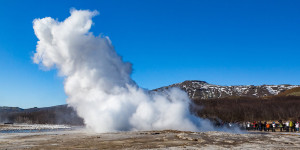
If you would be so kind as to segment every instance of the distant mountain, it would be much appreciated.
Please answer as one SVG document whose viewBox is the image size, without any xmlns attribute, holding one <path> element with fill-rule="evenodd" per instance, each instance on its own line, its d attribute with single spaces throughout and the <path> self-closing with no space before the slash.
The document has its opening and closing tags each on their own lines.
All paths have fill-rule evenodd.
<svg viewBox="0 0 300 150">
<path fill-rule="evenodd" d="M 210 84 L 204 81 L 190 80 L 174 84 L 156 89 L 153 91 L 162 91 L 171 87 L 177 87 L 187 92 L 187 93 L 191 99 L 214 99 L 218 98 L 237 97 L 245 97 L 260 98 L 262 97 L 278 95 L 280 93 L 293 88 L 300 87 L 299 85 L 262 85 L 258 86 L 250 85 L 226 86 L 223 86 Z"/>
<path fill-rule="evenodd" d="M 10 122 L 17 123 L 25 123 L 46 124 L 60 124 L 79 125 L 83 125 L 83 121 L 84 120 L 79 117 L 74 109 L 65 105 L 60 105 L 56 106 L 40 108 L 34 107 L 35 108 L 24 109 L 16 107 L 0 107 L 0 123 Z"/>
<path fill-rule="evenodd" d="M 18 107 L 12 107 L 0 106 L 0 113 L 4 113 L 15 112 L 20 112 L 24 110 L 25 109 L 22 109 Z"/>
<path fill-rule="evenodd" d="M 259 98 L 266 97 L 271 97 L 270 103 L 275 100 L 280 99 L 280 95 L 284 97 L 284 98 L 291 101 L 285 105 L 298 106 L 298 101 L 294 101 L 298 98 L 292 98 L 290 100 L 288 96 L 300 96 L 300 85 L 262 85 L 258 86 L 250 85 L 228 86 L 222 86 L 210 84 L 204 81 L 190 80 L 155 89 L 152 91 L 163 91 L 171 87 L 177 87 L 187 92 L 187 93 L 191 99 L 195 100 L 195 102 L 202 102 L 196 100 L 203 99 L 211 99 L 212 102 L 222 99 L 225 101 L 231 102 L 233 99 L 238 100 L 242 102 L 244 101 L 248 103 L 247 99 L 239 99 L 242 97 L 251 97 L 251 102 L 250 106 L 257 103 L 257 102 L 253 100 L 259 100 Z M 24 109 L 16 107 L 0 107 L 0 123 L 8 122 L 19 123 L 26 123 L 49 124 L 60 124 L 79 125 L 83 125 L 83 119 L 79 117 L 74 109 L 65 105 L 59 105 L 57 106 L 38 108 L 36 107 L 28 109 Z M 217 111 L 212 111 L 210 105 L 202 103 L 198 105 L 204 105 L 208 110 L 213 112 L 202 111 L 200 112 L 205 114 L 205 116 L 201 115 L 201 117 L 210 116 L 214 116 Z M 226 107 L 225 103 L 218 108 Z M 222 116 L 219 113 L 218 117 Z M 276 95 L 279 97 L 272 97 Z M 231 106 L 229 102 L 230 108 Z"/>
</svg>

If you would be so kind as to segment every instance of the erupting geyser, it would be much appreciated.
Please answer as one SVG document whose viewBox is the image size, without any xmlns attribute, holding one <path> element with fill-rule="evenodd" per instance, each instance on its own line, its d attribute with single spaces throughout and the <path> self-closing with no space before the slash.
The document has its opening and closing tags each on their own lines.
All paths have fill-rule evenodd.
<svg viewBox="0 0 300 150">
<path fill-rule="evenodd" d="M 108 37 L 99 36 L 95 36 L 89 31 L 93 23 L 91 19 L 99 13 L 97 11 L 81 10 L 71 10 L 71 16 L 61 22 L 48 17 L 41 19 L 34 19 L 33 26 L 36 35 L 39 40 L 36 49 L 33 59 L 36 64 L 40 64 L 48 69 L 55 68 L 59 69 L 59 74 L 65 77 L 64 88 L 68 97 L 67 101 L 68 105 L 76 109 L 79 116 L 83 118 L 87 127 L 92 129 L 97 132 L 119 131 L 126 130 L 149 130 L 172 129 L 198 131 L 200 124 L 205 123 L 191 114 L 189 110 L 189 99 L 186 93 L 176 88 L 171 89 L 164 93 L 158 93 L 150 92 L 139 87 L 130 77 L 132 70 L 131 63 L 123 61 L 121 57 L 117 54 Z"/>
</svg>

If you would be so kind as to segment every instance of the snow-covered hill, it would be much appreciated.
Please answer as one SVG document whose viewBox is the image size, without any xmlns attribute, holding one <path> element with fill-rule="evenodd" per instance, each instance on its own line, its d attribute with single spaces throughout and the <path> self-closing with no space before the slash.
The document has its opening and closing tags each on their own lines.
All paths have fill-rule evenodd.
<svg viewBox="0 0 300 150">
<path fill-rule="evenodd" d="M 208 99 L 219 98 L 243 96 L 248 97 L 257 97 L 273 96 L 278 94 L 283 91 L 297 87 L 299 87 L 299 85 L 262 85 L 258 86 L 250 85 L 228 86 L 222 86 L 210 84 L 204 81 L 190 80 L 179 83 L 157 89 L 154 89 L 160 91 L 170 87 L 178 87 L 187 92 L 190 98 L 195 99 Z"/>
</svg>

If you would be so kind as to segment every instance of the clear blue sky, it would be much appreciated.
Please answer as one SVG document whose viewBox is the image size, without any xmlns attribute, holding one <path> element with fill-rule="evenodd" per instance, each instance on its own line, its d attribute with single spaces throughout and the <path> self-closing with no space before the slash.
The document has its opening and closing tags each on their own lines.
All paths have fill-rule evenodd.
<svg viewBox="0 0 300 150">
<path fill-rule="evenodd" d="M 275 0 L 264 1 L 258 0 L 215 1 L 211 0 L 138 0 L 134 1 L 128 0 L 96 0 L 53 0 L 49 1 L 39 0 L 34 1 L 30 0 L 0 0 L 0 106 L 37 107 L 64 104 L 66 98 L 63 87 L 63 79 L 57 76 L 55 70 L 45 72 L 39 69 L 38 65 L 32 63 L 31 58 L 35 49 L 37 39 L 32 28 L 32 19 L 50 16 L 61 21 L 68 17 L 70 8 L 97 10 L 101 13 L 95 17 L 92 32 L 97 35 L 101 33 L 110 37 L 118 53 L 123 56 L 124 60 L 132 62 L 134 71 L 132 77 L 141 87 L 151 89 L 187 80 L 203 80 L 213 84 L 229 85 L 292 84 L 300 84 L 300 1 L 296 0 L 292 1 L 287 0 L 283 1 Z"/>
</svg>

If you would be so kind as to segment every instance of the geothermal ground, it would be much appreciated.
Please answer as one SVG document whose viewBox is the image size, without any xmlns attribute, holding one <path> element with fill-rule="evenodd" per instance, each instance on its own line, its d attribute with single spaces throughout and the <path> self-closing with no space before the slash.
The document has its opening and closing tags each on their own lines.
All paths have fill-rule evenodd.
<svg viewBox="0 0 300 150">
<path fill-rule="evenodd" d="M 244 134 L 237 134 L 221 132 L 193 132 L 169 130 L 159 131 L 136 131 L 126 132 L 104 133 L 92 133 L 85 129 L 76 127 L 76 129 L 64 130 L 59 130 L 55 129 L 51 131 L 43 132 L 32 132 L 22 133 L 4 132 L 0 133 L 0 149 L 300 149 L 300 135 L 296 133 L 282 133 L 278 132 L 274 133 L 249 132 Z M 1 125 L 0 129 L 4 130 L 7 126 Z"/>
</svg>

